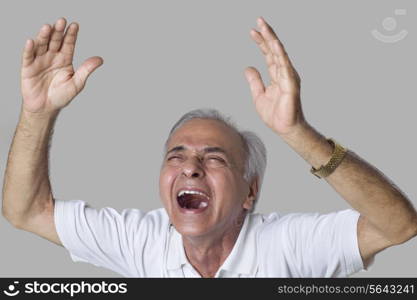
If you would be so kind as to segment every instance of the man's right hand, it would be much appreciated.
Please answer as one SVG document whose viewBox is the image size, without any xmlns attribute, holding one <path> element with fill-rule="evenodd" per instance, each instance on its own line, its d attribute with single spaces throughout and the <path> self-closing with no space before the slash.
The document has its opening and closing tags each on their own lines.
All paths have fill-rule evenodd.
<svg viewBox="0 0 417 300">
<path fill-rule="evenodd" d="M 27 113 L 31 113 L 44 115 L 48 115 L 56 113 L 69 104 L 74 97 L 84 88 L 88 76 L 97 68 L 102 65 L 103 59 L 97 56 L 88 58 L 75 72 L 72 64 L 77 35 L 79 26 L 77 23 L 71 23 L 64 34 L 65 28 L 67 23 L 65 18 L 59 18 L 52 28 L 50 24 L 45 24 L 40 30 L 35 40 L 27 39 L 22 56 L 21 83 L 21 90 L 23 98 L 22 110 Z"/>
</svg>

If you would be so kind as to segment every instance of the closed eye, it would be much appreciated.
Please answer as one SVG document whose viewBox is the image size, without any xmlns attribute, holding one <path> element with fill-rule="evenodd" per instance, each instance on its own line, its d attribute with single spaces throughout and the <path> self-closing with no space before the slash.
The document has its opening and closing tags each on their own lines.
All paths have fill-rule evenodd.
<svg viewBox="0 0 417 300">
<path fill-rule="evenodd" d="M 181 157 L 179 156 L 172 156 L 167 159 L 168 160 L 177 159 L 181 159 Z"/>
<path fill-rule="evenodd" d="M 219 157 L 209 157 L 208 159 L 212 160 L 216 160 L 220 162 L 225 162 L 225 160 L 223 158 Z"/>
</svg>

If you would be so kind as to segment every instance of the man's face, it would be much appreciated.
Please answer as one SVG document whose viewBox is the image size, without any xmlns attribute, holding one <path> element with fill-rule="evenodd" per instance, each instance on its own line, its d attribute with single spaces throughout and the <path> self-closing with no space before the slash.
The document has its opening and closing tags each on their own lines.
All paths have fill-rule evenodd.
<svg viewBox="0 0 417 300">
<path fill-rule="evenodd" d="M 168 142 L 167 152 L 161 169 L 159 183 L 160 195 L 171 221 L 175 227 L 182 235 L 196 237 L 221 234 L 225 232 L 235 224 L 244 209 L 250 209 L 252 204 L 253 196 L 249 196 L 250 192 L 249 185 L 243 178 L 244 164 L 243 144 L 238 134 L 219 121 L 204 119 L 192 119 L 176 130 Z"/>
</svg>

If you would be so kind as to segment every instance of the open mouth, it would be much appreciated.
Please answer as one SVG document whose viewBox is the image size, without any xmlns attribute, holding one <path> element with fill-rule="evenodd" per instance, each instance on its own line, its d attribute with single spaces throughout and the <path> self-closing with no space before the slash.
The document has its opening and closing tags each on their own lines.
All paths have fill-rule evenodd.
<svg viewBox="0 0 417 300">
<path fill-rule="evenodd" d="M 208 195 L 202 192 L 194 190 L 180 190 L 178 194 L 177 195 L 177 201 L 180 208 L 184 210 L 195 212 L 200 212 L 204 210 L 208 207 L 210 199 Z"/>
</svg>

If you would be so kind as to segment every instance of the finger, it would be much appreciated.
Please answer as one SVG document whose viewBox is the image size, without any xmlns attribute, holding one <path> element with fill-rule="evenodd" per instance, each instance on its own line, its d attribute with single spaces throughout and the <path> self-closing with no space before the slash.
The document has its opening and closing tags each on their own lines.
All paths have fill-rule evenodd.
<svg viewBox="0 0 417 300">
<path fill-rule="evenodd" d="M 64 31 L 66 24 L 66 20 L 65 18 L 61 18 L 56 21 L 56 22 L 53 28 L 53 30 L 49 44 L 48 51 L 57 52 L 60 48 L 62 43 Z"/>
<path fill-rule="evenodd" d="M 44 25 L 43 25 L 38 34 L 35 41 L 35 55 L 38 56 L 43 55 L 47 50 L 51 32 L 51 28 L 50 24 L 46 24 Z"/>
<path fill-rule="evenodd" d="M 79 28 L 79 27 L 78 23 L 72 22 L 68 27 L 66 31 L 65 35 L 63 39 L 63 43 L 60 51 L 67 55 L 71 56 L 71 58 L 73 57 L 76 41 Z"/>
<path fill-rule="evenodd" d="M 25 45 L 22 56 L 22 66 L 25 67 L 29 65 L 33 62 L 35 56 L 34 46 L 34 42 L 32 39 L 28 39 L 25 44 Z"/>
<path fill-rule="evenodd" d="M 291 69 L 288 67 L 283 67 L 278 70 L 279 74 L 282 78 L 287 79 L 291 79 L 294 74 L 293 74 Z"/>
<path fill-rule="evenodd" d="M 269 47 L 266 44 L 264 39 L 261 34 L 257 30 L 253 29 L 251 29 L 250 34 L 252 38 L 258 45 L 264 55 L 267 55 L 270 51 Z"/>
<path fill-rule="evenodd" d="M 80 92 L 84 87 L 88 77 L 93 71 L 103 64 L 103 60 L 101 57 L 95 56 L 96 57 L 91 57 L 84 61 L 84 62 L 77 70 L 74 74 L 73 77 L 74 83 L 76 87 L 78 92 Z"/>
<path fill-rule="evenodd" d="M 301 83 L 301 78 L 298 73 L 296 69 L 294 69 L 295 76 L 298 82 Z"/>
<path fill-rule="evenodd" d="M 281 65 L 288 65 L 290 62 L 287 54 L 283 45 L 270 25 L 260 16 L 257 21 L 261 36 L 263 37 L 267 46 L 275 57 L 277 58 L 273 58 Z"/>
<path fill-rule="evenodd" d="M 277 67 L 279 66 L 276 64 L 272 64 L 268 69 L 268 71 L 270 75 L 270 83 L 271 85 L 275 85 L 279 83 L 278 75 L 279 77 L 281 67 Z"/>
<path fill-rule="evenodd" d="M 273 57 L 272 53 L 269 48 L 266 44 L 264 39 L 260 33 L 254 29 L 253 28 L 250 32 L 250 34 L 252 38 L 257 44 L 259 47 L 261 51 L 265 56 L 266 61 L 269 68 L 274 62 L 275 62 Z"/>
<path fill-rule="evenodd" d="M 276 54 L 281 51 L 277 42 L 276 42 L 272 44 L 273 54 L 273 58 L 274 62 L 278 64 L 280 66 L 284 66 L 293 67 L 293 65 L 289 57 L 287 52 L 284 49 L 284 53 L 281 55 Z"/>
<path fill-rule="evenodd" d="M 265 92 L 265 87 L 260 74 L 258 70 L 253 67 L 249 67 L 245 69 L 245 76 L 249 84 L 252 95 L 254 101 L 261 95 Z"/>
<path fill-rule="evenodd" d="M 280 46 L 280 50 L 284 50 L 283 46 L 273 29 L 262 17 L 261 17 L 257 19 L 257 24 L 260 29 L 260 32 L 262 36 L 266 42 L 269 48 L 271 48 L 271 44 L 276 42 L 277 41 Z M 280 53 L 278 54 L 282 54 L 284 53 Z"/>
<path fill-rule="evenodd" d="M 276 83 L 278 78 L 278 69 L 281 65 L 277 55 L 273 53 L 269 47 L 266 43 L 264 37 L 257 31 L 253 29 L 251 31 L 251 36 L 256 43 L 257 43 L 265 57 L 268 69 L 271 79 L 271 83 Z"/>
</svg>

